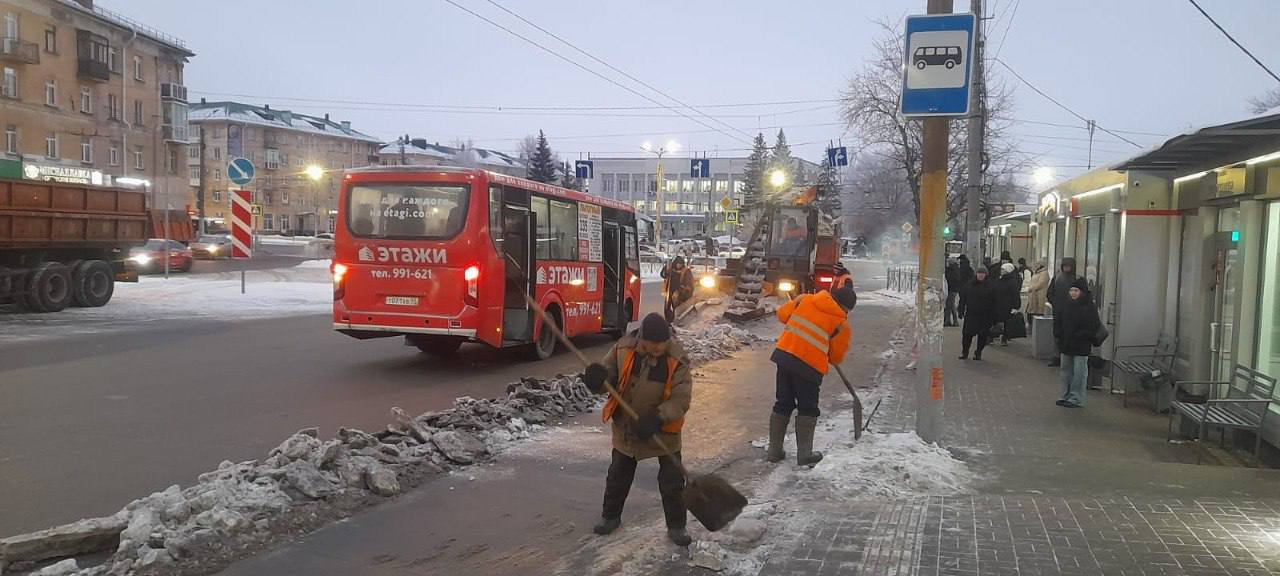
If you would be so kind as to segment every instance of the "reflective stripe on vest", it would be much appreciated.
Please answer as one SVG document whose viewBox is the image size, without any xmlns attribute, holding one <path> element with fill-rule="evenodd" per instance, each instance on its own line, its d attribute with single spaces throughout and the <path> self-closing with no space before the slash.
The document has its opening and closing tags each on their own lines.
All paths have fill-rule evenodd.
<svg viewBox="0 0 1280 576">
<path fill-rule="evenodd" d="M 808 332 L 789 323 L 784 329 L 789 332 L 799 337 L 807 343 L 816 348 L 825 354 L 829 351 L 829 344 L 820 341 Z M 798 319 L 793 317 L 793 321 Z"/>
<path fill-rule="evenodd" d="M 636 352 L 633 348 L 627 355 L 621 367 L 617 389 L 619 395 L 625 394 L 628 388 Z M 668 372 L 662 398 L 664 402 L 670 398 L 673 386 L 674 374 L 679 363 L 677 359 L 667 356 Z M 619 405 L 617 397 L 610 395 L 602 412 L 602 421 L 607 422 L 613 415 Z M 684 421 L 684 417 L 665 424 L 660 429 L 665 433 L 675 434 L 681 432 Z"/>
</svg>

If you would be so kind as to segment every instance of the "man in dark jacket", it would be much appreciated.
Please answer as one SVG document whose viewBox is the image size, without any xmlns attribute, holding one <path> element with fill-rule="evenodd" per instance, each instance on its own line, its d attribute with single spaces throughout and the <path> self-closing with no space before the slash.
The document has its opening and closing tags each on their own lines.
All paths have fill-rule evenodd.
<svg viewBox="0 0 1280 576">
<path fill-rule="evenodd" d="M 1001 274 L 999 281 L 1001 304 L 999 320 L 1003 323 L 1008 321 L 1021 307 L 1021 296 L 1022 276 L 1018 272 L 1014 264 L 1007 262 L 1001 265 Z M 1001 346 L 1008 346 L 1007 327 L 1001 334 Z"/>
<path fill-rule="evenodd" d="M 974 280 L 974 269 L 966 255 L 962 254 L 958 258 L 958 278 L 959 284 L 958 293 L 962 293 L 965 287 Z M 963 310 L 957 310 L 958 317 L 963 318 L 964 314 Z"/>
<path fill-rule="evenodd" d="M 1062 396 L 1056 403 L 1060 406 L 1071 408 L 1082 407 L 1085 401 L 1088 376 L 1088 360 L 1101 323 L 1096 307 L 1091 298 L 1087 281 L 1083 278 L 1077 278 L 1068 289 L 1068 297 L 1061 307 L 1055 305 L 1055 327 L 1054 334 L 1061 356 Z"/>
<path fill-rule="evenodd" d="M 974 336 L 977 336 L 978 344 L 973 356 L 974 360 L 981 360 L 982 352 L 989 340 L 991 326 L 997 322 L 1002 300 L 999 293 L 999 289 L 995 281 L 989 280 L 986 268 L 977 268 L 975 272 L 975 279 L 964 288 L 960 295 L 959 312 L 963 318 L 962 337 L 962 353 L 959 358 L 963 360 L 968 358 L 970 349 Z"/>
<path fill-rule="evenodd" d="M 694 287 L 693 271 L 688 267 L 683 256 L 676 256 L 671 262 L 660 271 L 660 276 L 664 279 L 665 289 L 664 294 L 665 298 L 664 317 L 669 322 L 674 321 L 677 308 L 692 298 Z"/>
<path fill-rule="evenodd" d="M 1064 257 L 1060 264 L 1060 273 L 1051 281 L 1048 291 L 1047 299 L 1053 309 L 1052 314 L 1055 333 L 1059 332 L 1061 318 L 1057 311 L 1069 301 L 1068 291 L 1076 279 L 1076 261 L 1074 257 Z M 1056 357 L 1048 366 L 1060 366 L 1060 358 Z"/>
</svg>

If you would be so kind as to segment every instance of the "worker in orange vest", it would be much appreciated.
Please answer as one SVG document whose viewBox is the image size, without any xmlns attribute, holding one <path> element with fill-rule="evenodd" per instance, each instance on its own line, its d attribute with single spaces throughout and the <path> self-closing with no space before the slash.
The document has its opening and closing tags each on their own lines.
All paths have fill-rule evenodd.
<svg viewBox="0 0 1280 576">
<path fill-rule="evenodd" d="M 856 304 L 857 298 L 851 285 L 801 296 L 779 308 L 776 316 L 786 325 L 770 359 L 777 365 L 776 386 L 776 399 L 770 418 L 767 458 L 769 462 L 781 462 L 786 456 L 783 445 L 792 412 L 797 410 L 796 423 L 797 464 L 804 467 L 822 461 L 823 454 L 813 451 L 813 441 L 819 409 L 819 393 L 821 382 L 831 364 L 838 364 L 843 360 L 851 341 L 848 313 Z"/>
<path fill-rule="evenodd" d="M 639 328 L 620 339 L 609 352 L 603 363 L 593 363 L 584 371 L 583 380 L 594 393 L 604 393 L 606 380 L 638 414 L 638 419 L 631 418 L 619 405 L 618 399 L 611 395 L 602 412 L 603 421 L 612 421 L 612 461 L 607 475 L 602 517 L 593 530 L 596 534 L 607 535 L 619 528 L 621 515 L 639 460 L 657 457 L 659 462 L 658 484 L 670 540 L 680 546 L 688 546 L 692 541 L 686 530 L 687 511 L 683 501 L 684 477 L 678 462 L 681 457 L 681 429 L 691 401 L 692 379 L 686 355 L 665 319 L 655 312 L 644 317 Z M 669 456 L 662 447 L 670 449 L 673 453 Z M 654 440 L 655 436 L 661 441 L 662 448 Z"/>
<path fill-rule="evenodd" d="M 846 268 L 842 262 L 837 261 L 834 267 L 834 278 L 830 289 L 838 289 L 846 286 L 847 285 L 852 289 L 852 279 L 850 271 Z"/>
</svg>

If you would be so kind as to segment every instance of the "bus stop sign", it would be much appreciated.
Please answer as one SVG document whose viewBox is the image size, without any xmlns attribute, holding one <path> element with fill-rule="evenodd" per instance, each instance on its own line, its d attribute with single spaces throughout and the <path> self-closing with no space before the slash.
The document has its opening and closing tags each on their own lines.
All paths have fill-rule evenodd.
<svg viewBox="0 0 1280 576">
<path fill-rule="evenodd" d="M 969 94 L 971 86 L 971 58 L 974 47 L 975 18 L 973 14 L 910 15 L 906 22 L 903 84 L 901 102 L 901 113 L 908 117 L 947 116 L 966 116 L 969 112 Z"/>
</svg>

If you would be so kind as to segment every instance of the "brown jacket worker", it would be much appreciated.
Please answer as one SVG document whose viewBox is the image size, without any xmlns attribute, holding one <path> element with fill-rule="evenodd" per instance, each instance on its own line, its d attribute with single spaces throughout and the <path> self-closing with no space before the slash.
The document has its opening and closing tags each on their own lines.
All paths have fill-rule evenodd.
<svg viewBox="0 0 1280 576">
<path fill-rule="evenodd" d="M 678 545 L 687 546 L 691 541 L 686 529 L 687 512 L 683 502 L 684 477 L 677 462 L 654 441 L 655 436 L 672 452 L 676 460 L 680 459 L 682 425 L 690 404 L 692 384 L 688 360 L 666 321 L 652 312 L 644 318 L 640 328 L 625 336 L 610 350 L 603 364 L 596 363 L 587 368 L 583 378 L 589 388 L 598 393 L 606 391 L 602 383 L 607 379 L 637 413 L 640 419 L 632 419 L 612 395 L 604 407 L 603 420 L 612 422 L 612 460 L 607 476 L 601 521 L 593 528 L 598 535 L 610 534 L 619 527 L 622 510 L 633 481 L 638 461 L 656 457 L 659 461 L 658 484 L 670 539 Z"/>
<path fill-rule="evenodd" d="M 838 289 L 800 296 L 777 310 L 778 319 L 786 325 L 770 359 L 777 364 L 776 387 L 776 400 L 770 417 L 768 457 L 769 462 L 778 462 L 786 458 L 783 444 L 792 411 L 799 411 L 796 420 L 797 464 L 803 466 L 815 464 L 823 458 L 822 453 L 812 451 L 816 422 L 820 412 L 818 404 L 820 385 L 831 364 L 840 364 L 848 350 L 851 338 L 847 315 L 856 303 L 857 297 L 852 287 L 846 286 Z"/>
</svg>

